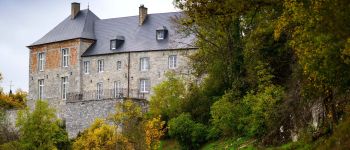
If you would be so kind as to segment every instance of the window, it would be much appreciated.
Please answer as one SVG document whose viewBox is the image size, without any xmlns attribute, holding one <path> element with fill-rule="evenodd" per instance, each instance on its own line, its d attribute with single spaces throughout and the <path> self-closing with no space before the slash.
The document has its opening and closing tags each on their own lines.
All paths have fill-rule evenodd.
<svg viewBox="0 0 350 150">
<path fill-rule="evenodd" d="M 103 60 L 98 60 L 98 72 L 103 72 L 104 70 L 104 60 L 102 59 Z"/>
<path fill-rule="evenodd" d="M 64 67 L 68 67 L 69 53 L 69 49 L 67 48 L 63 48 L 62 51 L 62 66 Z"/>
<path fill-rule="evenodd" d="M 90 66 L 90 62 L 88 61 L 84 61 L 84 72 L 85 74 L 89 74 Z"/>
<path fill-rule="evenodd" d="M 100 82 L 98 83 L 97 84 L 97 99 L 102 99 L 103 91 L 103 84 L 104 83 Z"/>
<path fill-rule="evenodd" d="M 111 40 L 110 43 L 110 49 L 112 50 L 116 49 L 117 44 L 117 40 Z"/>
<path fill-rule="evenodd" d="M 38 60 L 39 58 L 38 64 L 39 62 L 38 68 L 39 66 L 39 71 L 44 71 L 45 59 L 45 54 L 46 53 L 42 52 L 38 54 Z"/>
<path fill-rule="evenodd" d="M 38 99 L 43 99 L 44 95 L 44 79 L 40 79 L 39 81 L 38 79 L 38 86 L 39 84 L 38 91 L 39 91 L 38 94 Z"/>
<path fill-rule="evenodd" d="M 141 79 L 140 82 L 140 92 L 143 93 L 149 93 L 149 89 L 150 85 L 149 84 L 149 80 L 145 79 Z"/>
<path fill-rule="evenodd" d="M 117 61 L 117 70 L 121 70 L 121 61 Z"/>
<path fill-rule="evenodd" d="M 157 40 L 163 40 L 164 38 L 164 30 L 157 30 L 156 32 L 156 36 Z"/>
<path fill-rule="evenodd" d="M 67 98 L 68 84 L 68 77 L 66 76 L 67 77 L 62 77 L 61 80 L 61 98 L 64 100 L 68 99 Z"/>
<path fill-rule="evenodd" d="M 177 56 L 175 55 L 170 55 L 168 59 L 168 65 L 169 69 L 175 69 L 177 65 Z"/>
<path fill-rule="evenodd" d="M 114 84 L 114 97 L 117 98 L 122 96 L 122 86 L 120 81 L 115 81 Z"/>
<path fill-rule="evenodd" d="M 149 61 L 149 57 L 142 57 L 144 58 L 140 58 L 140 70 L 142 71 L 146 71 L 150 68 Z"/>
</svg>

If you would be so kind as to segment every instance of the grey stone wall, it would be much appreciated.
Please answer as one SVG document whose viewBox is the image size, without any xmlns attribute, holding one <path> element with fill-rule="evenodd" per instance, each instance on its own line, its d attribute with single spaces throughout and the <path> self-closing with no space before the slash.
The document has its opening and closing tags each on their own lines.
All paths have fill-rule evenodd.
<svg viewBox="0 0 350 150">
<path fill-rule="evenodd" d="M 76 137 L 78 133 L 89 127 L 94 121 L 97 118 L 105 119 L 106 118 L 111 114 L 115 112 L 115 107 L 117 103 L 121 101 L 122 100 L 113 99 L 115 100 L 105 100 L 87 101 L 83 101 L 71 103 L 67 103 L 66 107 L 65 116 L 66 125 L 66 129 L 69 135 L 69 138 L 73 138 Z"/>
</svg>

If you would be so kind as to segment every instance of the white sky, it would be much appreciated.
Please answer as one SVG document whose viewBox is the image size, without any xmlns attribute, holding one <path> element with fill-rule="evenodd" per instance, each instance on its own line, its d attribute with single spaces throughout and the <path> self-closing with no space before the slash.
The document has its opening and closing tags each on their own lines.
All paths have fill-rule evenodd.
<svg viewBox="0 0 350 150">
<path fill-rule="evenodd" d="M 75 0 L 77 1 L 64 0 L 0 0 L 0 71 L 3 75 L 4 79 L 0 84 L 1 87 L 3 87 L 5 92 L 9 92 L 9 85 L 11 80 L 13 85 L 12 91 L 19 88 L 28 91 L 29 61 L 29 49 L 26 47 L 43 36 L 69 15 L 71 10 L 70 6 L 71 2 L 79 2 L 81 9 L 86 9 L 88 5 L 91 11 L 95 13 L 98 17 L 102 19 L 138 15 L 138 7 L 143 3 L 148 9 L 149 14 L 154 13 L 171 12 L 178 11 L 172 4 L 173 0 Z"/>
</svg>

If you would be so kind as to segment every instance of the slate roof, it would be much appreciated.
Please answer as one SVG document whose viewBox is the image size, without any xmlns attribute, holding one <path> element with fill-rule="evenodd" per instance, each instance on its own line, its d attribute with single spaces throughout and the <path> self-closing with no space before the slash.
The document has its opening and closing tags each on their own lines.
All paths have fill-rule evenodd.
<svg viewBox="0 0 350 150">
<path fill-rule="evenodd" d="M 39 45 L 49 43 L 66 40 L 78 38 L 95 39 L 94 32 L 94 22 L 99 19 L 94 13 L 87 9 L 80 11 L 75 18 L 76 19 L 71 19 L 71 17 L 69 16 L 50 31 L 44 36 L 40 39 L 28 46 L 32 46 Z"/>
<path fill-rule="evenodd" d="M 124 52 L 147 51 L 174 49 L 195 48 L 190 46 L 193 41 L 194 37 L 192 36 L 184 38 L 180 34 L 176 33 L 172 18 L 176 17 L 180 17 L 183 13 L 176 12 L 153 14 L 148 14 L 146 20 L 141 27 L 139 24 L 139 17 L 135 16 L 106 19 L 100 19 L 89 10 L 82 10 L 78 15 L 76 19 L 72 20 L 69 17 L 62 22 L 42 38 L 30 46 L 77 38 L 93 39 L 97 41 L 81 56 L 90 56 L 107 54 Z M 118 36 L 123 36 L 125 40 L 121 47 L 114 50 L 110 50 L 110 40 L 114 39 Z M 168 31 L 168 35 L 166 39 L 162 40 L 156 40 L 156 30 L 164 26 L 165 26 Z"/>
</svg>

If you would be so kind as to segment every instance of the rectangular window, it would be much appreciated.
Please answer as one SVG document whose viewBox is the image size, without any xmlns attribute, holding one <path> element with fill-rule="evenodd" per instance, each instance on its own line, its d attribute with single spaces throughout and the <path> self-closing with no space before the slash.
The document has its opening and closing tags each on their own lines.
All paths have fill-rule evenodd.
<svg viewBox="0 0 350 150">
<path fill-rule="evenodd" d="M 140 69 L 141 71 L 145 71 L 149 70 L 150 67 L 149 62 L 149 57 L 142 57 L 144 58 L 140 58 Z"/>
<path fill-rule="evenodd" d="M 99 62 L 97 63 L 98 67 L 98 72 L 103 72 L 104 70 L 104 60 L 102 59 L 97 61 Z"/>
<path fill-rule="evenodd" d="M 63 48 L 62 51 L 62 66 L 64 67 L 68 67 L 69 63 L 68 65 L 69 59 L 69 49 L 67 48 Z"/>
<path fill-rule="evenodd" d="M 64 101 L 65 100 L 67 99 L 68 85 L 68 77 L 66 76 L 67 77 L 62 77 L 61 80 L 61 97 Z"/>
<path fill-rule="evenodd" d="M 164 30 L 157 30 L 156 32 L 156 36 L 157 40 L 163 40 L 164 38 Z"/>
<path fill-rule="evenodd" d="M 111 40 L 110 43 L 110 49 L 112 50 L 116 49 L 116 42 L 118 41 L 114 40 Z"/>
<path fill-rule="evenodd" d="M 90 61 L 84 61 L 84 72 L 85 74 L 89 74 L 90 68 Z"/>
<path fill-rule="evenodd" d="M 169 69 L 175 69 L 177 65 L 177 56 L 175 55 L 170 55 L 168 59 L 168 65 Z"/>
<path fill-rule="evenodd" d="M 38 64 L 39 70 L 40 71 L 44 71 L 45 59 L 45 54 L 46 53 L 42 52 L 38 54 L 38 60 L 39 66 Z"/>
<path fill-rule="evenodd" d="M 38 79 L 38 86 L 39 84 L 38 91 L 39 91 L 38 94 L 38 99 L 43 99 L 44 95 L 44 79 L 40 79 L 39 81 Z"/>
<path fill-rule="evenodd" d="M 121 70 L 121 61 L 117 61 L 117 70 Z"/>
<path fill-rule="evenodd" d="M 140 82 L 140 92 L 143 93 L 149 93 L 149 89 L 150 85 L 149 80 L 145 79 L 141 79 Z"/>
<path fill-rule="evenodd" d="M 115 81 L 114 84 L 114 97 L 117 98 L 122 96 L 122 86 L 120 81 Z"/>
<path fill-rule="evenodd" d="M 97 99 L 102 99 L 103 93 L 103 84 L 104 83 L 100 82 L 98 83 L 97 84 Z"/>
</svg>

